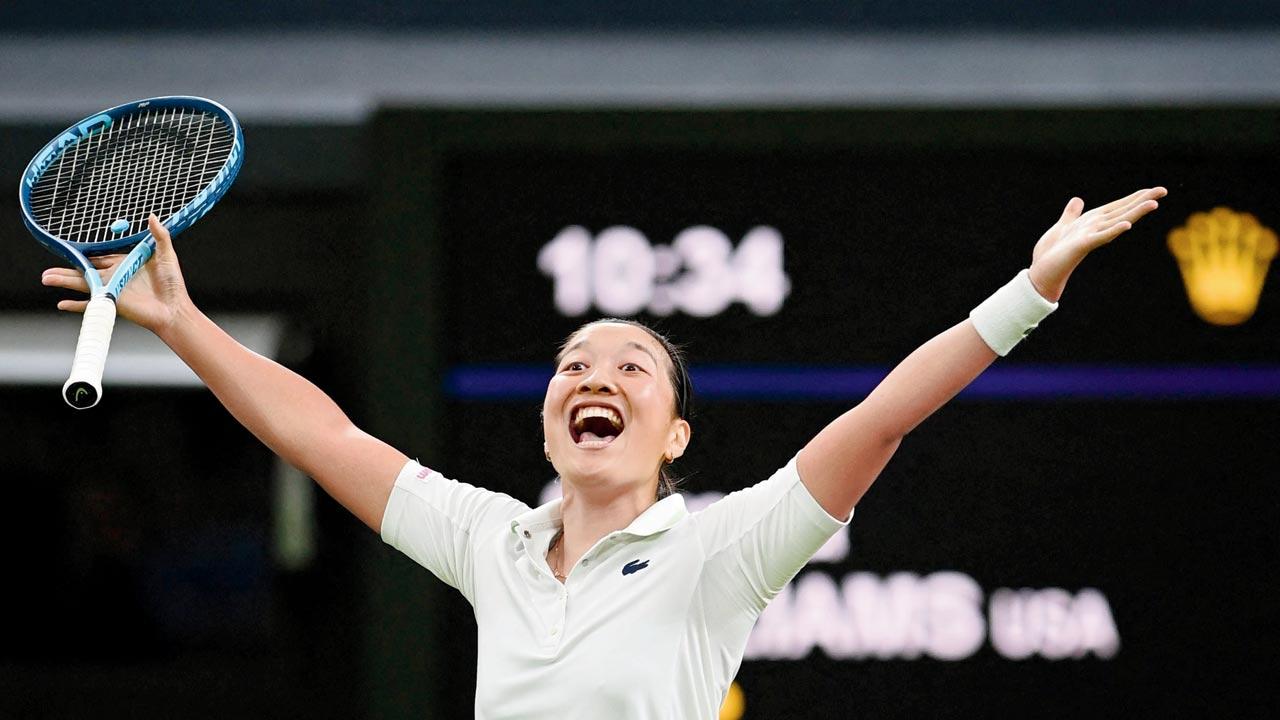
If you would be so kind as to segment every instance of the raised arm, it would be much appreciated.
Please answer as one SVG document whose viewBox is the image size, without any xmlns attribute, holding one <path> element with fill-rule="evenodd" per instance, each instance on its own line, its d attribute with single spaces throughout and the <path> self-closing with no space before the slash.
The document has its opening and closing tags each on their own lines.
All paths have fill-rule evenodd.
<svg viewBox="0 0 1280 720">
<path fill-rule="evenodd" d="M 923 344 L 899 364 L 866 399 L 828 425 L 801 450 L 797 467 L 802 481 L 826 511 L 835 517 L 845 519 L 891 458 L 903 437 L 980 375 L 1008 346 L 993 350 L 972 319 L 966 319 Z M 1157 200 L 1168 192 L 1160 187 L 1142 190 L 1083 214 L 1083 200 L 1072 198 L 1060 218 L 1035 245 L 1029 272 L 1030 288 L 1048 303 L 1057 303 L 1070 275 L 1087 254 L 1131 228 L 1134 222 L 1158 207 Z M 1017 301 L 1017 286 L 1012 282 L 1001 297 L 1000 302 Z M 1043 302 L 1033 297 L 1026 302 Z"/>
<path fill-rule="evenodd" d="M 157 334 L 202 380 L 234 417 L 276 454 L 317 481 L 331 495 L 373 530 L 380 530 L 382 516 L 397 474 L 408 459 L 400 451 L 358 429 L 326 394 L 304 378 L 273 361 L 246 349 L 198 310 L 189 297 L 168 233 L 153 216 L 149 226 L 158 243 L 155 256 L 126 288 L 118 302 L 119 314 Z M 82 275 L 70 269 L 54 268 L 44 271 L 43 284 L 86 292 L 87 286 Z M 95 261 L 106 280 L 122 256 L 108 256 Z M 61 300 L 58 309 L 83 313 L 85 300 Z"/>
</svg>

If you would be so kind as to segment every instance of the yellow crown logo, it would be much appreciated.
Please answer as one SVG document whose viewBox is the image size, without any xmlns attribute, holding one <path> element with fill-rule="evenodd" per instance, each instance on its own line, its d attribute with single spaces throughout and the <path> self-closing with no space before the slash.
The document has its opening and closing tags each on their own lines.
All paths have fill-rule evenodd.
<svg viewBox="0 0 1280 720">
<path fill-rule="evenodd" d="M 1255 312 L 1270 262 L 1277 252 L 1277 236 L 1273 231 L 1260 224 L 1253 215 L 1234 211 L 1225 207 L 1216 207 L 1212 211 L 1192 213 L 1185 225 L 1171 231 L 1168 237 L 1168 247 L 1177 260 L 1192 308 L 1204 321 L 1218 325 L 1238 325 L 1249 319 Z"/>
</svg>

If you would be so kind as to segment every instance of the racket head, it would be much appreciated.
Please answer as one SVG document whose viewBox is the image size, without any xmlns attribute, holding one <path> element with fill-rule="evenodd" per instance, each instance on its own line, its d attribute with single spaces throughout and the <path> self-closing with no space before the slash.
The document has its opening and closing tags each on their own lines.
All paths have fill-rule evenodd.
<svg viewBox="0 0 1280 720">
<path fill-rule="evenodd" d="M 52 252 L 87 271 L 93 269 L 86 256 L 121 252 L 150 237 L 145 218 L 154 212 L 173 237 L 194 223 L 224 195 L 239 171 L 243 158 L 243 137 L 240 124 L 230 111 L 212 100 L 190 96 L 165 96 L 127 102 L 87 117 L 64 130 L 36 154 L 23 173 L 18 189 L 23 221 L 34 237 Z M 115 232 L 120 220 L 126 228 Z"/>
</svg>

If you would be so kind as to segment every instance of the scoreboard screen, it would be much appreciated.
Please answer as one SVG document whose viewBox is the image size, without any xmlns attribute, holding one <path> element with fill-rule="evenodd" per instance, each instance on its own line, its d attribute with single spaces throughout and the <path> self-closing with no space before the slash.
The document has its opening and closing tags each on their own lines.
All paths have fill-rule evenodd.
<svg viewBox="0 0 1280 720">
<path fill-rule="evenodd" d="M 381 114 L 376 132 L 405 151 L 384 169 L 404 248 L 386 251 L 386 283 L 423 282 L 424 317 L 410 312 L 396 332 L 429 334 L 442 400 L 431 465 L 447 475 L 537 504 L 558 492 L 543 453 L 539 410 L 558 344 L 580 324 L 602 316 L 637 317 L 687 347 L 696 396 L 690 451 L 675 466 L 692 509 L 768 477 L 832 419 L 861 400 L 902 357 L 947 328 L 1030 262 L 1031 248 L 1074 194 L 1090 207 L 1157 183 L 1171 190 L 1158 212 L 1088 259 L 1073 277 L 1059 308 L 1030 338 L 908 437 L 852 518 L 767 609 L 752 635 L 726 718 L 971 717 L 1000 711 L 1030 717 L 1241 714 L 1274 703 L 1267 669 L 1278 637 L 1273 624 L 1280 392 L 1280 296 L 1265 283 L 1251 318 L 1233 327 L 1209 324 L 1193 311 L 1168 235 L 1198 213 L 1222 207 L 1280 228 L 1276 113 L 1240 111 L 476 112 L 396 110 Z M 466 716 L 474 699 L 474 631 L 464 599 L 441 594 L 438 651 L 450 656 L 434 702 L 443 717 Z"/>
</svg>

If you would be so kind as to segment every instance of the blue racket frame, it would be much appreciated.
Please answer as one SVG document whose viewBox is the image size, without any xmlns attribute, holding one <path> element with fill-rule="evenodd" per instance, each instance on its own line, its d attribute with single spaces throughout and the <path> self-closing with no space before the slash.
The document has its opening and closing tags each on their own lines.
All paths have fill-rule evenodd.
<svg viewBox="0 0 1280 720">
<path fill-rule="evenodd" d="M 101 384 L 116 315 L 116 301 L 126 285 L 155 251 L 155 240 L 148 227 L 129 235 L 101 242 L 87 243 L 65 240 L 50 233 L 36 221 L 31 204 L 31 194 L 41 175 L 67 150 L 83 140 L 107 129 L 123 117 L 135 111 L 172 108 L 193 109 L 206 112 L 221 118 L 232 132 L 232 145 L 226 160 L 213 179 L 194 199 L 167 218 L 159 218 L 171 236 L 177 235 L 206 213 L 224 194 L 238 173 L 243 159 L 243 135 L 238 121 L 225 107 L 207 99 L 188 96 L 164 96 L 126 103 L 90 116 L 66 129 L 37 153 L 24 172 L 19 185 L 19 201 L 24 223 L 35 238 L 50 251 L 82 270 L 91 296 L 85 308 L 69 378 L 63 387 L 63 397 L 73 408 L 86 409 L 97 405 L 102 393 Z M 104 284 L 89 256 L 118 252 L 133 247 L 117 267 L 109 282 Z"/>
<path fill-rule="evenodd" d="M 142 109 L 178 107 L 204 111 L 220 117 L 233 132 L 233 144 L 227 162 L 209 185 L 195 199 L 168 218 L 159 218 L 172 237 L 183 231 L 206 213 L 224 195 L 239 171 L 243 158 L 243 136 L 239 122 L 223 105 L 207 99 L 191 96 L 164 96 L 124 103 L 86 118 L 66 129 L 36 154 L 23 173 L 19 187 L 19 200 L 24 223 L 35 238 L 50 251 L 84 270 L 91 297 L 105 293 L 114 300 L 142 266 L 155 252 L 155 240 L 148 229 L 107 241 L 92 243 L 80 243 L 59 238 L 44 230 L 35 220 L 30 202 L 32 189 L 43 172 L 66 149 L 74 146 L 79 140 L 107 129 L 119 118 Z M 104 284 L 89 258 L 95 255 L 109 254 L 133 247 L 108 284 Z"/>
</svg>

